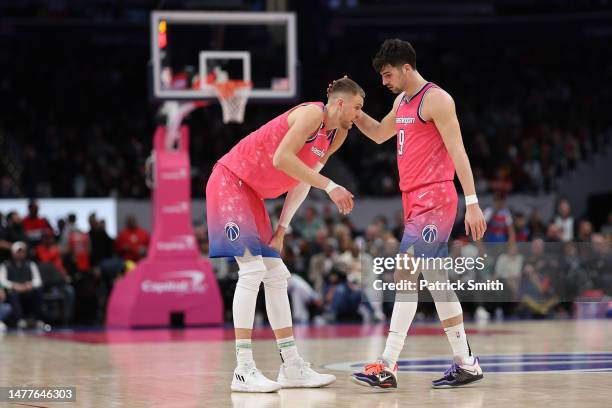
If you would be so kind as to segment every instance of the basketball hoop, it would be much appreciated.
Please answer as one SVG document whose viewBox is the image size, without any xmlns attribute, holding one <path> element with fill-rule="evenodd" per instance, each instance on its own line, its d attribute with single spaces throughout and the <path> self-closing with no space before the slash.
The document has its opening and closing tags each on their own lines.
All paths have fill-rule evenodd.
<svg viewBox="0 0 612 408">
<path fill-rule="evenodd" d="M 239 80 L 230 80 L 222 82 L 209 84 L 215 87 L 217 97 L 221 105 L 223 114 L 223 122 L 226 123 L 233 122 L 238 123 L 242 123 L 244 119 L 245 108 L 252 88 L 252 83 L 247 81 Z"/>
</svg>

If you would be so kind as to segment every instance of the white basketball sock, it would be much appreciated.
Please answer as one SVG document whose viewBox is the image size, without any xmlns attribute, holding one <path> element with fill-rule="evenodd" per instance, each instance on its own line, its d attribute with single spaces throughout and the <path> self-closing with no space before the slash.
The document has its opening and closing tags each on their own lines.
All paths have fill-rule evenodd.
<svg viewBox="0 0 612 408">
<path fill-rule="evenodd" d="M 406 336 L 409 328 L 415 316 L 418 304 L 416 295 L 414 297 L 414 301 L 397 301 L 395 302 L 390 324 L 390 330 L 387 339 L 385 349 L 382 356 L 390 365 L 392 369 L 395 365 L 403 348 Z"/>
<path fill-rule="evenodd" d="M 290 336 L 285 338 L 277 339 L 277 343 L 283 363 L 287 363 L 295 360 L 300 358 L 295 341 L 294 337 Z"/>
<path fill-rule="evenodd" d="M 474 362 L 470 347 L 467 340 L 463 323 L 450 327 L 444 329 L 453 351 L 454 359 L 463 364 L 473 364 Z"/>
<path fill-rule="evenodd" d="M 242 366 L 254 364 L 253 356 L 252 351 L 252 344 L 251 339 L 236 339 L 236 357 L 238 365 L 242 365 Z"/>
</svg>

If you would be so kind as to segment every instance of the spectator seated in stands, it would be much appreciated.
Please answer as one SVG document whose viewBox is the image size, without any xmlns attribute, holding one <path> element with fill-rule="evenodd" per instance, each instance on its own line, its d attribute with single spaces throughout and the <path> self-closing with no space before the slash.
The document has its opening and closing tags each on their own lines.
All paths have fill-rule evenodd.
<svg viewBox="0 0 612 408">
<path fill-rule="evenodd" d="M 484 212 L 484 216 L 487 223 L 487 230 L 485 234 L 485 242 L 502 242 L 515 241 L 515 235 L 512 216 L 511 212 L 506 203 L 505 196 L 500 193 L 496 193 L 494 199 L 494 206 L 486 208 Z"/>
<path fill-rule="evenodd" d="M 372 306 L 366 299 L 362 299 L 362 293 L 359 274 L 349 273 L 348 275 L 344 269 L 344 265 L 340 264 L 334 267 L 327 278 L 327 285 L 325 290 L 324 299 L 325 307 L 326 311 L 324 315 L 327 321 L 350 320 L 354 320 L 360 317 L 366 322 L 370 320 L 374 313 Z"/>
<path fill-rule="evenodd" d="M 318 230 L 323 227 L 323 221 L 319 216 L 316 209 L 311 206 L 305 209 L 304 212 L 303 217 L 298 218 L 295 223 L 294 231 L 299 231 L 300 236 L 306 240 L 310 240 L 314 238 Z"/>
<path fill-rule="evenodd" d="M 28 206 L 28 214 L 22 221 L 24 231 L 27 237 L 30 247 L 35 248 L 42 240 L 44 234 L 52 234 L 53 232 L 48 220 L 38 215 L 39 208 L 36 201 L 32 200 Z"/>
<path fill-rule="evenodd" d="M 59 316 L 54 318 L 47 314 L 47 321 L 51 320 L 60 321 L 65 324 L 71 321 L 72 317 L 75 297 L 74 289 L 69 283 L 71 280 L 64 267 L 59 246 L 55 241 L 53 234 L 47 232 L 43 234 L 42 242 L 36 248 L 36 256 L 39 263 L 39 270 L 44 287 L 43 302 L 61 300 L 62 304 L 62 309 Z"/>
<path fill-rule="evenodd" d="M 138 225 L 135 216 L 129 214 L 125 223 L 125 228 L 119 232 L 116 242 L 117 250 L 123 259 L 135 262 L 145 257 L 147 252 L 149 241 L 149 233 Z"/>
<path fill-rule="evenodd" d="M 321 251 L 310 258 L 308 273 L 308 278 L 316 291 L 322 295 L 324 294 L 325 282 L 333 267 L 334 261 L 338 255 L 337 250 L 338 244 L 336 239 L 332 238 L 327 238 L 324 243 Z"/>
<path fill-rule="evenodd" d="M 293 321 L 297 323 L 308 323 L 310 320 L 310 308 L 319 308 L 322 304 L 321 295 L 313 289 L 311 285 L 303 278 L 296 274 L 292 274 L 288 284 L 288 292 L 290 297 Z"/>
<path fill-rule="evenodd" d="M 6 217 L 6 225 L 0 229 L 0 262 L 7 260 L 11 258 L 11 248 L 12 244 L 18 241 L 27 242 L 27 237 L 24 231 L 21 217 L 16 211 L 10 211 Z"/>
<path fill-rule="evenodd" d="M 609 239 L 612 239 L 612 213 L 611 211 L 608 215 L 606 224 L 604 224 L 601 228 L 601 234 L 602 234 Z"/>
<path fill-rule="evenodd" d="M 64 267 L 59 245 L 55 241 L 55 236 L 51 233 L 48 232 L 44 233 L 40 244 L 36 246 L 35 251 L 36 257 L 39 263 L 46 263 L 53 264 L 59 273 L 68 278 L 67 273 Z"/>
<path fill-rule="evenodd" d="M 553 221 L 560 231 L 560 237 L 562 242 L 568 242 L 574 240 L 574 218 L 571 213 L 571 207 L 569 201 L 565 199 L 561 199 L 558 204 L 557 213 Z"/>
<path fill-rule="evenodd" d="M 24 242 L 18 241 L 11 246 L 12 259 L 4 262 L 0 267 L 0 285 L 7 289 L 8 293 L 8 298 L 13 310 L 13 316 L 17 323 L 18 328 L 25 328 L 29 325 L 25 318 L 28 317 L 32 319 L 36 327 L 43 328 L 45 324 L 42 320 L 41 309 L 41 292 L 42 282 L 38 268 L 36 263 L 27 259 L 27 247 Z"/>
<path fill-rule="evenodd" d="M 589 258 L 586 266 L 593 282 L 594 288 L 602 290 L 605 295 L 612 296 L 612 241 L 607 241 L 602 234 L 592 234 L 592 244 L 593 252 Z"/>
<path fill-rule="evenodd" d="M 528 223 L 527 217 L 523 214 L 519 212 L 515 214 L 514 220 L 514 224 L 515 236 L 516 242 L 527 242 L 531 235 Z"/>
<path fill-rule="evenodd" d="M 89 233 L 89 239 L 91 246 L 91 265 L 94 269 L 96 275 L 100 275 L 104 284 L 103 291 L 106 298 L 109 295 L 118 276 L 122 274 L 124 270 L 124 262 L 115 251 L 115 244 L 113 239 L 107 234 L 105 220 L 97 218 L 95 212 L 89 215 L 89 222 L 90 228 Z"/>
<path fill-rule="evenodd" d="M 564 299 L 572 300 L 581 295 L 586 290 L 591 289 L 593 285 L 585 268 L 585 260 L 579 255 L 577 244 L 573 242 L 568 242 L 563 244 L 563 252 L 561 256 L 560 269 L 560 280 L 564 283 L 560 296 Z"/>
<path fill-rule="evenodd" d="M 4 289 L 0 284 L 0 333 L 5 332 L 7 328 L 4 321 L 9 317 L 12 311 L 12 308 L 10 304 L 6 302 L 7 297 Z"/>
<path fill-rule="evenodd" d="M 509 295 L 510 297 L 503 300 L 508 301 L 512 301 L 517 299 L 521 278 L 521 273 L 523 266 L 523 255 L 519 253 L 517 245 L 513 242 L 509 242 L 507 245 L 507 250 L 498 257 L 496 263 L 493 278 L 495 280 L 500 280 L 504 285 L 504 295 Z M 507 287 L 509 291 L 506 290 Z"/>
<path fill-rule="evenodd" d="M 77 225 L 76 214 L 69 214 L 67 223 L 62 233 L 60 248 L 64 255 L 64 265 L 67 269 L 70 275 L 82 274 L 90 272 L 91 264 L 90 258 L 91 250 L 89 235 L 80 230 Z"/>
<path fill-rule="evenodd" d="M 520 309 L 522 314 L 526 314 L 532 317 L 545 317 L 550 315 L 558 302 L 558 298 L 553 292 L 551 286 L 550 278 L 538 271 L 534 265 L 528 263 L 524 267 L 519 291 L 522 303 Z"/>
</svg>

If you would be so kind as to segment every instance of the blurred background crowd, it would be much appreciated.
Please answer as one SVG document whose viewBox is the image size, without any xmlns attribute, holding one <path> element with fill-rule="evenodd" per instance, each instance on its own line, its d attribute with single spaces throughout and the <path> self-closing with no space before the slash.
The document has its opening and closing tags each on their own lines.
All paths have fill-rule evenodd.
<svg viewBox="0 0 612 408">
<path fill-rule="evenodd" d="M 596 160 L 611 162 L 612 55 L 607 2 L 546 0 L 542 2 L 494 0 L 462 11 L 437 0 L 420 5 L 416 13 L 401 1 L 318 1 L 310 2 L 272 2 L 298 12 L 302 100 L 322 100 L 328 82 L 347 73 L 367 90 L 364 110 L 378 119 L 387 113 L 393 99 L 371 67 L 371 59 L 383 39 L 396 36 L 412 41 L 417 51 L 419 72 L 451 93 L 455 99 L 466 149 L 473 167 L 478 194 L 494 196 L 493 205 L 486 209 L 488 232 L 485 241 L 502 249 L 489 259 L 484 276 L 504 280 L 510 289 L 498 303 L 475 300 L 465 309 L 469 317 L 564 316 L 582 313 L 570 300 L 610 297 L 612 206 L 607 198 L 600 206 L 598 216 L 562 197 L 566 179 Z M 0 70 L 0 91 L 4 100 L 0 115 L 0 198 L 91 197 L 146 199 L 151 195 L 145 184 L 145 162 L 150 153 L 158 106 L 149 99 L 146 67 L 149 59 L 149 9 L 160 5 L 150 0 L 82 1 L 7 0 L 0 3 Z M 80 231 L 69 211 L 60 223 L 51 226 L 33 200 L 26 215 L 8 211 L 0 217 L 0 286 L 0 319 L 16 326 L 55 324 L 100 324 L 112 282 L 146 254 L 149 232 L 138 226 L 135 217 L 128 217 L 116 239 L 109 238 L 104 221 L 91 214 L 89 231 Z M 297 321 L 382 320 L 389 307 L 362 301 L 360 264 L 372 257 L 392 254 L 402 237 L 402 214 L 369 214 L 366 228 L 359 228 L 324 205 L 302 209 L 285 243 L 283 257 L 292 272 L 291 297 Z M 218 105 L 195 111 L 188 120 L 191 130 L 192 191 L 195 199 L 203 198 L 203 188 L 216 160 L 229 150 L 238 140 L 292 105 L 248 105 L 244 124 L 223 125 Z M 357 197 L 398 197 L 394 142 L 376 147 L 355 128 L 327 171 L 338 173 Z M 551 218 L 534 207 L 527 212 L 509 206 L 507 199 L 517 194 L 556 197 L 555 213 Z M 235 264 L 213 260 L 228 311 L 237 277 Z M 462 235 L 463 220 L 460 212 L 450 249 L 453 255 L 483 251 Z M 497 15 L 507 23 L 472 25 L 469 15 Z M 206 226 L 197 218 L 194 226 L 203 256 L 207 254 Z M 237 10 L 263 10 L 271 6 L 263 1 L 231 2 Z M 421 304 L 419 317 L 432 317 L 432 304 Z M 182 9 L 183 2 L 167 1 L 164 8 Z M 263 301 L 257 315 L 264 320 Z"/>
<path fill-rule="evenodd" d="M 450 256 L 473 258 L 487 254 L 485 268 L 449 275 L 451 280 L 500 280 L 507 288 L 501 293 L 479 293 L 462 295 L 466 317 L 478 319 L 529 317 L 568 317 L 590 312 L 576 306 L 578 301 L 595 302 L 612 296 L 612 211 L 605 225 L 596 230 L 589 220 L 575 218 L 567 200 L 560 200 L 554 218 L 543 221 L 536 210 L 531 214 L 515 213 L 499 198 L 493 206 L 485 208 L 488 230 L 485 239 L 476 244 L 463 234 L 463 218 L 459 217 L 449 248 Z M 28 214 L 13 212 L 3 215 L 0 231 L 0 285 L 5 291 L 0 290 L 0 319 L 12 326 L 24 328 L 33 325 L 98 325 L 103 323 L 106 303 L 115 280 L 134 268 L 135 264 L 146 256 L 150 233 L 138 225 L 135 216 L 127 216 L 115 240 L 107 234 L 105 222 L 92 213 L 89 218 L 89 230 L 79 230 L 74 213 L 52 226 L 39 212 L 38 203 L 31 201 Z M 391 312 L 392 302 L 378 303 L 364 288 L 371 283 L 373 257 L 395 257 L 403 234 L 403 214 L 378 215 L 363 229 L 356 228 L 349 218 L 341 217 L 331 205 L 323 205 L 322 210 L 308 206 L 295 218 L 286 237 L 282 256 L 292 274 L 289 289 L 295 322 L 322 324 L 339 321 L 384 321 Z M 223 259 L 211 259 L 224 298 L 226 319 L 231 322 L 231 307 L 238 269 L 236 264 Z M 207 226 L 196 221 L 194 231 L 202 256 L 208 256 Z M 435 309 L 430 297 L 423 292 L 418 319 L 435 319 Z M 261 290 L 257 314 L 258 322 L 265 321 L 265 301 Z M 273 213 L 272 220 L 275 225 L 281 210 L 280 204 Z M 383 280 L 392 282 L 392 275 L 382 275 Z"/>
</svg>

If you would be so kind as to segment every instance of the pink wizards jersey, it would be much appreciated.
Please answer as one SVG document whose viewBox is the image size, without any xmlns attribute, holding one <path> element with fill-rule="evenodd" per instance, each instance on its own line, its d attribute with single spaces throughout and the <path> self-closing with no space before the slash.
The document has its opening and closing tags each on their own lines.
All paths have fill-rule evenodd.
<svg viewBox="0 0 612 408">
<path fill-rule="evenodd" d="M 288 117 L 291 112 L 298 107 L 310 104 L 318 105 L 324 112 L 324 104 L 320 102 L 309 102 L 297 106 L 270 121 L 243 139 L 218 161 L 248 185 L 263 199 L 275 198 L 286 192 L 300 182 L 273 166 L 273 157 L 281 141 L 289 129 Z M 312 134 L 296 155 L 307 167 L 314 168 L 327 151 L 335 136 L 336 130 L 327 132 L 322 121 L 319 129 Z"/>
<path fill-rule="evenodd" d="M 425 94 L 432 88 L 437 86 L 432 83 L 427 83 L 412 97 L 403 96 L 396 112 L 397 150 L 397 161 L 400 179 L 400 191 L 407 192 L 412 191 L 425 185 L 453 180 L 455 170 L 454 165 L 438 130 L 433 122 L 426 122 L 421 116 L 421 108 Z"/>
</svg>

